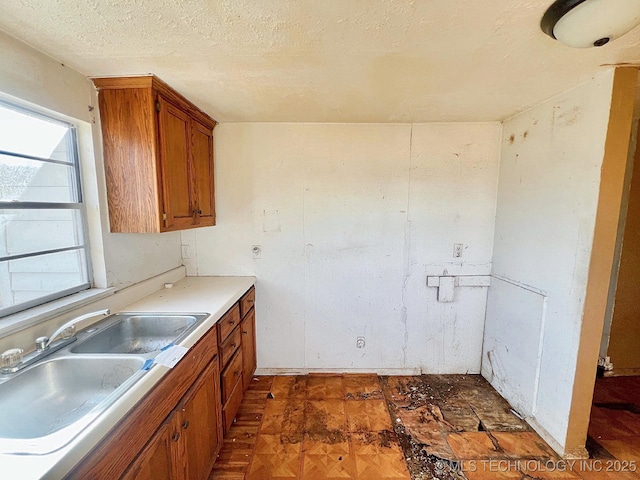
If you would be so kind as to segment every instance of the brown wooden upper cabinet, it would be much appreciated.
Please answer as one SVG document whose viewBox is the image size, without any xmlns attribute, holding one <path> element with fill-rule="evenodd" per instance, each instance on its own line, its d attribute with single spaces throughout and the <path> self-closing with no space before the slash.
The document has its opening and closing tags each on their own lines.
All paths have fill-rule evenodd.
<svg viewBox="0 0 640 480">
<path fill-rule="evenodd" d="M 98 90 L 100 114 L 104 149 L 104 158 L 111 232 L 123 233 L 155 233 L 215 225 L 213 138 L 212 133 L 217 122 L 155 76 L 92 78 Z"/>
</svg>

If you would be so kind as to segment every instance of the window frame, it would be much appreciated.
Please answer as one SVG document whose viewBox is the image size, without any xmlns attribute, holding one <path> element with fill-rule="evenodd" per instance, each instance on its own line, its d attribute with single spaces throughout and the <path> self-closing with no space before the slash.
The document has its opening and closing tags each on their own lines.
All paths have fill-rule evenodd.
<svg viewBox="0 0 640 480">
<path fill-rule="evenodd" d="M 44 113 L 31 106 L 25 106 L 17 104 L 0 97 L 0 107 L 7 108 L 32 117 L 40 119 L 69 128 L 68 145 L 68 161 L 45 158 L 3 150 L 0 150 L 0 155 L 67 166 L 73 169 L 73 183 L 70 187 L 75 197 L 76 202 L 36 202 L 0 201 L 0 210 L 37 210 L 42 209 L 65 210 L 75 210 L 79 213 L 81 225 L 82 243 L 76 246 L 51 249 L 13 255 L 0 256 L 0 262 L 29 258 L 70 251 L 80 251 L 84 253 L 84 266 L 86 270 L 86 281 L 73 287 L 0 309 L 0 323 L 8 316 L 34 308 L 74 294 L 92 289 L 94 280 L 93 275 L 86 204 L 83 192 L 83 182 L 82 169 L 79 152 L 78 124 L 50 113 Z"/>
</svg>

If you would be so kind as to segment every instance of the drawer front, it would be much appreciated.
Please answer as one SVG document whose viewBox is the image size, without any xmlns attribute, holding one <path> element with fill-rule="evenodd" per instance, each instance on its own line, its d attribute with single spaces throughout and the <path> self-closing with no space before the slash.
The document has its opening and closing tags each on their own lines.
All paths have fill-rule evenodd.
<svg viewBox="0 0 640 480">
<path fill-rule="evenodd" d="M 226 404 L 238 379 L 242 378 L 243 368 L 243 358 L 242 349 L 238 349 L 235 354 L 222 374 L 222 403 Z"/>
<path fill-rule="evenodd" d="M 233 423 L 233 421 L 243 398 L 243 393 L 242 382 L 239 378 L 238 381 L 233 388 L 231 393 L 227 402 L 223 408 L 223 413 L 224 433 L 226 434 L 229 430 Z"/>
<path fill-rule="evenodd" d="M 229 336 L 220 347 L 221 363 L 221 369 L 224 369 L 228 362 L 239 347 L 241 343 L 241 330 L 238 324 L 236 329 Z"/>
<path fill-rule="evenodd" d="M 240 314 L 243 319 L 249 311 L 254 307 L 255 301 L 255 288 L 253 287 L 240 299 Z"/>
<path fill-rule="evenodd" d="M 218 322 L 219 344 L 222 344 L 236 327 L 240 324 L 240 313 L 238 304 L 235 304 Z"/>
</svg>

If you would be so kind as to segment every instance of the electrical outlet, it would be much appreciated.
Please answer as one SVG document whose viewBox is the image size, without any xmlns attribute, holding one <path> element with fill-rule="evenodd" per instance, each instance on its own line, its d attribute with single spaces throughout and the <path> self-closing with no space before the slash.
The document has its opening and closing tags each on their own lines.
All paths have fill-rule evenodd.
<svg viewBox="0 0 640 480">
<path fill-rule="evenodd" d="M 365 346 L 365 337 L 363 336 L 359 336 L 357 337 L 356 346 L 358 348 L 364 348 Z"/>
<path fill-rule="evenodd" d="M 454 258 L 458 258 L 462 257 L 464 246 L 464 245 L 460 243 L 456 243 L 455 245 L 454 243 L 453 256 Z"/>
<path fill-rule="evenodd" d="M 190 247 L 187 245 L 182 245 L 182 258 L 185 259 L 190 259 Z"/>
</svg>

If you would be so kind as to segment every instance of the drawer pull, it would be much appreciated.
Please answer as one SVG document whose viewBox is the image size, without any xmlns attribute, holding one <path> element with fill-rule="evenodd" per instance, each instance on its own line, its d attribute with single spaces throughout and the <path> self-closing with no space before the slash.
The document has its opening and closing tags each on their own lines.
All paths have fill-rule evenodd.
<svg viewBox="0 0 640 480">
<path fill-rule="evenodd" d="M 182 425 L 183 430 L 188 428 L 190 424 L 188 420 L 185 420 Z"/>
<path fill-rule="evenodd" d="M 248 330 L 243 330 L 243 332 L 246 336 L 248 334 Z"/>
<path fill-rule="evenodd" d="M 177 432 L 173 434 L 171 438 L 172 438 L 172 441 L 177 442 L 180 438 L 180 434 L 181 433 Z"/>
</svg>

